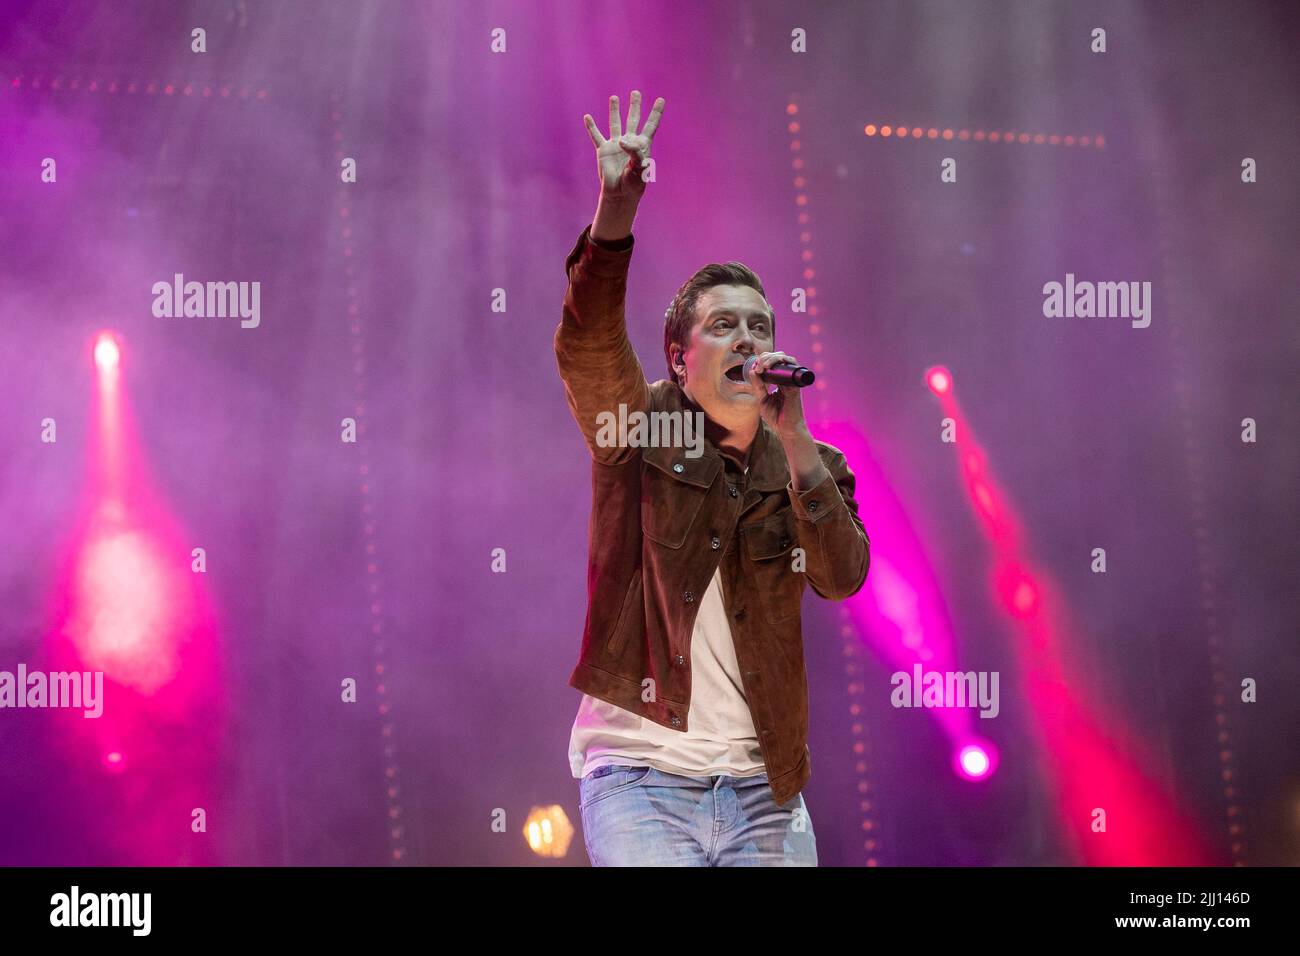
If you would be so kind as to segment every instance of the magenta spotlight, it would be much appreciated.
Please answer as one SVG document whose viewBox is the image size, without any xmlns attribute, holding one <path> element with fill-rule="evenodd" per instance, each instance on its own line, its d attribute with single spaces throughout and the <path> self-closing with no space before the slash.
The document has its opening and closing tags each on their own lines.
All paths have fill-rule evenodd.
<svg viewBox="0 0 1300 956">
<path fill-rule="evenodd" d="M 1037 593 L 1031 583 L 1027 581 L 1021 583 L 1017 588 L 1013 596 L 1013 605 L 1016 612 L 1024 616 L 1031 614 L 1037 605 Z"/>
<path fill-rule="evenodd" d="M 995 590 L 1004 607 L 1013 617 L 1026 619 L 1036 615 L 1040 606 L 1040 588 L 1036 579 L 1023 565 L 1016 563 L 1008 563 L 999 567 L 994 574 Z"/>
<path fill-rule="evenodd" d="M 94 361 L 99 369 L 106 372 L 117 368 L 120 361 L 120 348 L 111 333 L 103 332 L 97 338 L 94 348 Z"/>
<path fill-rule="evenodd" d="M 935 366 L 928 370 L 925 377 L 928 387 L 937 395 L 944 395 L 950 390 L 952 382 L 950 373 L 945 367 Z"/>
<path fill-rule="evenodd" d="M 103 761 L 104 768 L 110 773 L 115 774 L 119 774 L 125 771 L 125 757 L 121 750 L 114 749 L 104 754 Z"/>
<path fill-rule="evenodd" d="M 980 780 L 988 778 L 995 769 L 996 760 L 994 747 L 983 741 L 967 743 L 958 748 L 954 756 L 954 768 L 959 775 L 969 780 Z"/>
<path fill-rule="evenodd" d="M 975 778 L 984 776 L 989 771 L 989 761 L 986 753 L 980 747 L 971 745 L 961 750 L 960 759 L 963 771 L 969 776 Z"/>
</svg>

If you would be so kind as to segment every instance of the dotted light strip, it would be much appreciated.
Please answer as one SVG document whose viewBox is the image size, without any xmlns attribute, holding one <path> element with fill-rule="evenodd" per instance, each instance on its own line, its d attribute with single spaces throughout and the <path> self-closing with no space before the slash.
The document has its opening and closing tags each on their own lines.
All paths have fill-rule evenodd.
<svg viewBox="0 0 1300 956">
<path fill-rule="evenodd" d="M 859 699 L 864 691 L 859 661 L 862 639 L 847 607 L 841 606 L 840 611 L 843 646 L 851 722 L 852 749 L 857 777 L 856 789 L 860 798 L 859 805 L 867 867 L 879 866 L 879 843 L 868 774 L 870 747 Z M 824 420 L 828 412 L 824 380 L 821 376 L 825 363 L 821 357 L 824 351 L 815 283 L 816 271 L 813 266 L 812 235 L 801 142 L 797 103 L 792 96 L 786 108 L 788 118 L 787 131 L 791 138 L 793 181 L 803 267 L 801 277 L 805 284 L 809 322 L 807 327 L 814 359 L 810 368 L 819 375 L 813 386 L 817 393 L 817 416 Z"/>
<path fill-rule="evenodd" d="M 1183 436 L 1184 470 L 1189 483 L 1190 514 L 1195 547 L 1201 604 L 1213 681 L 1213 702 L 1226 828 L 1234 866 L 1246 867 L 1243 825 L 1237 791 L 1228 715 L 1229 685 L 1222 665 L 1220 628 L 1216 598 L 1217 580 L 1204 508 L 1205 504 L 1202 445 L 1193 421 L 1190 399 L 1189 372 L 1190 362 L 1180 322 L 1176 318 L 1169 325 L 1173 356 L 1174 387 L 1178 405 L 1179 428 Z M 1155 176 L 1159 263 L 1162 291 L 1170 303 L 1169 314 L 1187 316 L 1193 311 L 1185 300 L 1182 282 L 1171 280 L 1176 270 L 1171 254 L 1170 231 L 1161 210 L 1178 208 L 1168 183 L 1160 176 Z"/>
<path fill-rule="evenodd" d="M 21 74 L 11 75 L 8 87 L 13 90 L 45 91 L 136 95 L 191 96 L 197 95 L 201 98 L 234 98 L 244 100 L 268 100 L 269 89 L 244 86 L 238 88 L 231 85 L 193 82 L 172 83 L 155 80 L 123 79 L 118 78 L 104 79 L 96 77 L 85 80 L 79 75 L 67 78 L 62 75 L 25 77 Z"/>
<path fill-rule="evenodd" d="M 863 835 L 863 848 L 867 853 L 866 865 L 871 868 L 879 865 L 879 842 L 869 779 L 871 747 L 859 699 L 864 692 L 863 669 L 859 663 L 863 644 L 861 636 L 847 607 L 841 607 L 841 635 L 844 640 L 842 651 L 845 661 L 845 674 L 848 679 L 849 711 L 851 718 L 852 749 L 855 759 L 855 770 L 858 776 L 856 787 L 860 800 L 859 805 Z"/>
<path fill-rule="evenodd" d="M 812 263 L 814 256 L 811 248 L 812 238 L 810 227 L 811 218 L 807 210 L 809 198 L 805 190 L 804 160 L 801 155 L 802 143 L 799 137 L 801 126 L 797 118 L 798 106 L 792 101 L 787 104 L 786 111 L 790 118 L 786 130 L 791 135 L 790 149 L 794 155 L 792 163 L 797 219 L 800 229 L 799 239 L 801 247 L 800 257 L 803 264 L 801 278 L 805 282 L 807 313 L 813 320 L 819 315 L 819 308 L 816 302 L 817 290 L 813 282 L 817 275 Z M 810 368 L 816 373 L 822 373 L 825 364 L 821 357 L 824 345 L 820 339 L 821 327 L 816 321 L 811 321 L 808 326 L 811 348 L 815 357 Z M 823 418 L 826 414 L 825 381 L 819 377 L 812 386 L 818 393 L 817 411 Z"/>
<path fill-rule="evenodd" d="M 965 129 L 908 127 L 904 125 L 879 125 L 871 123 L 864 126 L 864 134 L 868 137 L 878 137 L 884 139 L 935 139 L 997 143 L 1010 143 L 1105 149 L 1105 139 L 1103 135 L 1040 133 L 975 129 Z"/>
<path fill-rule="evenodd" d="M 359 305 L 353 261 L 354 243 L 349 191 L 352 187 L 340 180 L 338 204 L 339 225 L 346 289 L 346 311 L 348 315 L 353 363 L 355 402 L 353 416 L 357 424 L 358 488 L 360 494 L 371 634 L 373 639 L 374 677 L 383 744 L 386 811 L 391 861 L 399 864 L 405 857 L 403 810 L 400 800 L 399 770 L 396 760 L 395 728 L 387 695 L 388 646 L 385 633 L 374 515 L 370 497 L 370 459 L 366 434 L 366 361 L 359 317 Z M 330 96 L 336 164 L 344 159 L 341 96 L 335 92 Z"/>
</svg>

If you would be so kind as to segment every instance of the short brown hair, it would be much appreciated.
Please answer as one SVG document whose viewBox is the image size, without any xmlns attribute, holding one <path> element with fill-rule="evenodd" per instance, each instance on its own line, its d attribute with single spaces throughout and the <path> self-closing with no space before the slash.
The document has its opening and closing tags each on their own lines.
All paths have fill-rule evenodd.
<svg viewBox="0 0 1300 956">
<path fill-rule="evenodd" d="M 753 288 L 766 300 L 764 288 L 759 276 L 740 262 L 733 261 L 723 264 L 711 263 L 698 270 L 678 291 L 665 313 L 664 352 L 671 380 L 679 384 L 678 376 L 672 365 L 670 346 L 675 343 L 685 350 L 696 319 L 695 313 L 699 298 L 706 290 L 719 285 L 740 285 Z M 773 337 L 775 335 L 775 316 L 769 304 L 768 311 L 772 324 Z"/>
</svg>

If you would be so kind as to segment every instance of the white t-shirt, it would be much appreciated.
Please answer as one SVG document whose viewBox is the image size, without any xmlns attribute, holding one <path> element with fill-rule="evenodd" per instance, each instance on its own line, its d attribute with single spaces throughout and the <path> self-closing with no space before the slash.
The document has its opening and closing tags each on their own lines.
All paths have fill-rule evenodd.
<svg viewBox="0 0 1300 956">
<path fill-rule="evenodd" d="M 744 691 L 722 594 L 720 570 L 716 571 L 701 601 L 694 626 L 691 643 L 692 690 L 686 732 L 670 729 L 616 706 L 584 694 L 572 729 L 568 752 L 573 777 L 582 778 L 597 767 L 608 764 L 651 766 L 666 772 L 689 776 L 752 776 L 766 770 Z"/>
</svg>

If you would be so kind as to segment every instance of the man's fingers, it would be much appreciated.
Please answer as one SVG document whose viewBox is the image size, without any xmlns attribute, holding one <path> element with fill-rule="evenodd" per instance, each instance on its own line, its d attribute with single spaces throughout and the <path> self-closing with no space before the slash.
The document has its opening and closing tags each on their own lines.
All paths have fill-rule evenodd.
<svg viewBox="0 0 1300 956">
<path fill-rule="evenodd" d="M 618 96 L 612 95 L 609 101 L 609 135 L 607 141 L 589 114 L 584 114 L 584 121 L 594 145 L 598 148 L 610 140 L 618 141 L 623 150 L 636 153 L 642 162 L 649 153 L 650 140 L 658 127 L 665 103 L 663 97 L 657 98 L 643 129 L 638 135 L 637 128 L 640 123 L 641 95 L 640 90 L 632 90 L 628 119 L 628 140 L 636 144 L 631 146 L 625 143 Z"/>
<path fill-rule="evenodd" d="M 784 409 L 784 405 L 786 397 L 784 391 L 778 390 L 770 393 L 764 398 L 762 403 L 763 409 L 770 413 L 774 418 L 779 418 L 781 413 Z"/>
<path fill-rule="evenodd" d="M 609 103 L 610 133 L 609 138 L 616 140 L 620 139 L 622 135 L 622 129 L 618 97 L 615 95 L 611 95 Z"/>
<path fill-rule="evenodd" d="M 640 142 L 638 137 L 627 136 L 620 140 L 619 145 L 632 159 L 634 165 L 641 166 L 648 151 L 646 144 Z"/>
<path fill-rule="evenodd" d="M 632 90 L 627 126 L 628 134 L 636 134 L 638 131 L 638 125 L 640 121 L 641 103 L 641 95 L 639 90 Z"/>
<path fill-rule="evenodd" d="M 651 112 L 647 119 L 644 127 L 641 131 L 641 135 L 649 138 L 653 137 L 658 127 L 665 103 L 664 97 L 660 97 L 655 102 Z"/>
<path fill-rule="evenodd" d="M 767 353 L 763 353 L 760 357 L 756 365 L 764 370 L 769 369 L 774 365 L 783 363 L 798 364 L 796 359 L 786 353 L 777 351 Z"/>
</svg>

